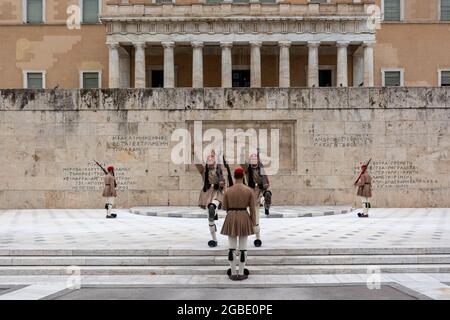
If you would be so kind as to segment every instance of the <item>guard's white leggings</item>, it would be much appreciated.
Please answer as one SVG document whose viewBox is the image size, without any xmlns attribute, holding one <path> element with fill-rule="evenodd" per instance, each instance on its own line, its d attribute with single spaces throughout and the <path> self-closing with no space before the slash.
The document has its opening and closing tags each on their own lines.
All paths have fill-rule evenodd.
<svg viewBox="0 0 450 320">
<path fill-rule="evenodd" d="M 364 214 L 364 215 L 368 215 L 369 208 L 366 205 L 366 203 L 370 203 L 369 198 L 365 197 L 361 197 L 363 210 Z"/>
<path fill-rule="evenodd" d="M 212 220 L 209 219 L 209 216 L 208 219 L 209 229 L 212 239 L 213 240 L 217 242 L 217 235 L 216 237 L 217 228 L 214 219 Z M 218 208 L 221 202 L 215 199 L 211 203 L 215 205 L 216 209 L 215 210 L 217 215 Z M 206 210 L 207 210 L 208 213 L 208 207 Z"/>
<path fill-rule="evenodd" d="M 233 260 L 229 261 L 231 269 L 231 273 L 232 275 L 236 275 L 236 259 L 239 259 L 239 275 L 243 275 L 247 258 L 247 244 L 248 236 L 241 236 L 237 237 L 233 236 L 228 236 L 229 246 L 230 249 L 234 249 L 235 255 L 233 255 Z M 241 263 L 240 256 L 240 252 L 241 250 L 245 250 L 245 261 Z M 239 242 L 239 247 L 238 244 L 238 240 Z"/>
<path fill-rule="evenodd" d="M 114 203 L 114 199 L 116 198 L 112 197 L 107 197 L 107 203 L 108 207 L 107 211 L 107 215 L 110 215 L 111 213 L 112 208 Z"/>
</svg>

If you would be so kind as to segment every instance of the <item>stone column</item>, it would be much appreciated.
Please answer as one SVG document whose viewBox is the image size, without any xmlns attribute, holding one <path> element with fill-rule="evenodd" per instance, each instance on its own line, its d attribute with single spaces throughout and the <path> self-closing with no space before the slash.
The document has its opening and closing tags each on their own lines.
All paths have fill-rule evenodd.
<svg viewBox="0 0 450 320">
<path fill-rule="evenodd" d="M 192 65 L 193 69 L 192 74 L 192 87 L 195 88 L 202 88 L 203 86 L 203 42 L 192 42 L 191 44 L 193 48 L 193 61 Z"/>
<path fill-rule="evenodd" d="M 373 87 L 374 85 L 374 47 L 375 43 L 373 42 L 366 42 L 363 44 L 364 50 L 364 86 L 369 87 Z"/>
<path fill-rule="evenodd" d="M 279 44 L 280 48 L 279 61 L 279 87 L 286 88 L 290 87 L 290 56 L 289 49 L 291 45 L 291 41 L 280 41 Z"/>
<path fill-rule="evenodd" d="M 340 87 L 348 87 L 348 65 L 347 48 L 349 44 L 349 42 L 338 42 L 337 45 L 337 86 Z"/>
<path fill-rule="evenodd" d="M 231 88 L 232 86 L 232 42 L 224 42 L 220 44 L 220 45 L 222 49 L 221 62 L 222 60 L 222 72 L 221 70 L 222 76 L 222 87 L 227 88 Z"/>
<path fill-rule="evenodd" d="M 174 60 L 174 42 L 162 42 L 162 45 L 164 49 L 164 88 L 174 88 L 175 84 Z"/>
<path fill-rule="evenodd" d="M 365 82 L 364 81 L 364 57 L 361 50 L 358 49 L 353 55 L 353 86 L 355 87 L 359 87 L 361 83 Z"/>
<path fill-rule="evenodd" d="M 133 43 L 133 44 L 135 48 L 135 88 L 145 88 L 146 86 L 146 59 L 145 50 L 146 44 L 143 42 L 136 42 L 138 43 Z"/>
<path fill-rule="evenodd" d="M 119 43 L 110 43 L 108 44 L 109 50 L 109 88 L 119 88 L 120 86 L 119 73 L 120 73 L 119 68 L 119 53 L 118 51 L 119 47 Z"/>
<path fill-rule="evenodd" d="M 251 56 L 250 77 L 251 87 L 261 87 L 261 50 L 262 42 L 256 41 L 252 41 L 251 43 L 250 41 L 251 49 Z"/>
<path fill-rule="evenodd" d="M 318 87 L 319 85 L 319 50 L 320 42 L 308 42 L 308 76 L 307 83 L 308 87 Z"/>
</svg>

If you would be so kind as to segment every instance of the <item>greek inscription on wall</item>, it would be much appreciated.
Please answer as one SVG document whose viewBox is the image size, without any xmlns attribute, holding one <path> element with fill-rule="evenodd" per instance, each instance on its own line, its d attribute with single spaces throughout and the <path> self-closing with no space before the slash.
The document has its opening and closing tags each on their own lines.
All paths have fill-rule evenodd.
<svg viewBox="0 0 450 320">
<path fill-rule="evenodd" d="M 103 178 L 105 173 L 95 164 L 89 164 L 88 166 L 82 167 L 69 167 L 63 168 L 63 180 L 70 185 L 71 191 L 99 191 L 103 190 L 104 184 Z M 130 174 L 131 168 L 118 166 L 115 169 L 115 173 L 117 184 L 117 190 L 121 191 L 128 190 L 136 186 L 136 181 Z M 106 165 L 101 164 L 105 167 Z"/>
<path fill-rule="evenodd" d="M 140 154 L 144 154 L 146 150 L 154 148 L 169 148 L 169 136 L 165 135 L 155 135 L 153 136 L 113 136 L 111 141 L 107 143 L 107 148 L 115 151 L 116 152 L 122 151 L 129 152 L 134 152 Z"/>
<path fill-rule="evenodd" d="M 373 139 L 372 136 L 365 134 L 356 134 L 354 135 L 333 136 L 327 135 L 314 135 L 313 143 L 315 147 L 338 148 L 355 147 L 369 145 L 373 143 Z"/>
<path fill-rule="evenodd" d="M 381 189 L 386 188 L 391 188 L 422 187 L 432 187 L 439 182 L 435 179 L 421 176 L 418 167 L 414 165 L 412 161 L 398 161 L 389 160 L 385 161 L 372 161 L 369 167 L 369 172 L 373 179 L 373 187 Z M 355 168 L 355 174 L 359 173 L 360 168 L 359 166 Z"/>
</svg>

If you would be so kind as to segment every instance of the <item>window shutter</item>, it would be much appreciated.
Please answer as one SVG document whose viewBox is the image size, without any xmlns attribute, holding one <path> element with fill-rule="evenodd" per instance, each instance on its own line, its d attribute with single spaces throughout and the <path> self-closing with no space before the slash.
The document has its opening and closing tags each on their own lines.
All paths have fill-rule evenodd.
<svg viewBox="0 0 450 320">
<path fill-rule="evenodd" d="M 99 20 L 99 0 L 83 0 L 83 22 L 86 23 L 97 23 Z"/>
<path fill-rule="evenodd" d="M 450 71 L 441 71 L 441 86 L 450 86 Z"/>
<path fill-rule="evenodd" d="M 387 21 L 400 21 L 401 19 L 401 0 L 384 0 L 384 20 Z"/>
<path fill-rule="evenodd" d="M 27 0 L 27 23 L 42 23 L 43 21 L 43 0 Z"/>
<path fill-rule="evenodd" d="M 95 89 L 99 88 L 99 74 L 96 72 L 87 72 L 83 73 L 83 88 L 86 89 Z"/>
<path fill-rule="evenodd" d="M 450 0 L 441 0 L 441 17 L 440 17 L 442 21 L 450 21 Z"/>
<path fill-rule="evenodd" d="M 42 73 L 27 73 L 27 88 L 32 89 L 42 89 L 43 87 L 43 77 Z"/>
<path fill-rule="evenodd" d="M 399 71 L 387 71 L 384 73 L 385 81 L 385 86 L 400 86 L 401 84 L 401 72 Z"/>
</svg>

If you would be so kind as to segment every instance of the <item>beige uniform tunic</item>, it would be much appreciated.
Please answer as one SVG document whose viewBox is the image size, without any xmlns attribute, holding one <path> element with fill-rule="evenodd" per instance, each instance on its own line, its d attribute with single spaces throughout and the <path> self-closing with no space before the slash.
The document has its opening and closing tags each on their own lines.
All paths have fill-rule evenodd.
<svg viewBox="0 0 450 320">
<path fill-rule="evenodd" d="M 221 203 L 222 203 L 224 195 L 224 190 L 219 188 L 218 190 L 214 189 L 214 185 L 219 183 L 218 179 L 217 178 L 216 169 L 214 168 L 209 170 L 208 175 L 209 182 L 211 185 L 209 189 L 205 192 L 201 189 L 199 197 L 198 205 L 202 208 L 206 208 L 213 200 L 217 200 Z M 198 170 L 202 173 L 203 176 L 203 171 Z"/>
<path fill-rule="evenodd" d="M 227 211 L 227 214 L 220 234 L 231 236 L 246 236 L 254 234 L 254 227 L 256 223 L 256 212 L 254 196 L 251 188 L 245 185 L 241 182 L 236 182 L 233 186 L 227 189 L 224 196 L 222 205 L 223 209 Z M 249 212 L 245 208 L 249 208 Z M 239 210 L 231 210 L 233 209 L 241 209 Z"/>
<path fill-rule="evenodd" d="M 115 184 L 115 177 L 110 174 L 106 174 L 104 178 L 104 184 L 103 197 L 117 197 L 117 194 Z"/>
<path fill-rule="evenodd" d="M 372 180 L 371 176 L 366 172 L 361 175 L 361 176 L 358 182 L 357 183 L 358 188 L 357 195 L 361 197 L 365 197 L 368 198 L 372 197 L 372 185 L 371 187 Z"/>
</svg>

